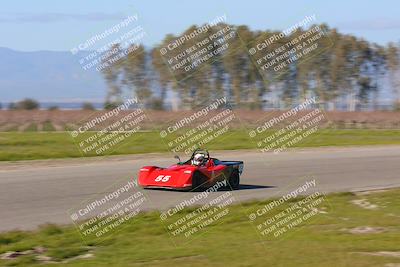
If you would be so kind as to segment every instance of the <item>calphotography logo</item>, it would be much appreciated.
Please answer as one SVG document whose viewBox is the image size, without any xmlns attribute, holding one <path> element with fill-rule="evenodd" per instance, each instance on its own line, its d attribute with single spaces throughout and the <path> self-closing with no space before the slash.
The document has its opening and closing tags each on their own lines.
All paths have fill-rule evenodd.
<svg viewBox="0 0 400 267">
<path fill-rule="evenodd" d="M 199 27 L 195 27 L 188 32 L 186 32 L 169 42 L 164 42 L 160 48 L 159 51 L 170 71 L 178 82 L 188 79 L 203 67 L 205 67 L 214 61 L 220 60 L 228 51 L 232 43 L 234 43 L 237 36 L 235 27 L 227 24 L 227 18 L 226 13 L 211 20 L 207 23 Z"/>
<path fill-rule="evenodd" d="M 74 47 L 70 50 L 72 54 L 79 57 L 79 63 L 84 71 L 94 69 L 97 71 L 104 71 L 108 68 L 110 68 L 122 60 L 130 54 L 133 55 L 138 54 L 139 47 L 147 35 L 143 27 L 139 23 L 139 17 L 137 13 L 133 15 L 130 15 L 118 23 L 96 34 Z"/>
<path fill-rule="evenodd" d="M 322 129 L 329 127 L 330 123 L 324 111 L 315 107 L 317 104 L 316 96 L 306 100 L 288 111 L 278 113 L 278 115 L 268 116 L 259 121 L 262 123 L 248 132 L 249 137 L 255 142 L 258 149 L 262 152 L 271 152 L 277 154 L 291 148 L 300 146 L 312 138 Z"/>
<path fill-rule="evenodd" d="M 125 143 L 130 139 L 135 137 L 142 130 L 142 126 L 148 119 L 148 118 L 145 112 L 140 106 L 137 98 L 127 98 L 123 103 L 110 110 L 95 112 L 90 116 L 79 123 L 77 129 L 71 131 L 70 134 L 79 149 L 83 155 L 107 155 Z"/>
<path fill-rule="evenodd" d="M 284 192 L 282 196 L 269 202 L 254 210 L 248 215 L 249 221 L 254 224 L 256 229 L 264 240 L 271 240 L 275 239 L 279 240 L 292 232 L 297 230 L 302 226 L 307 224 L 314 219 L 318 218 L 318 216 L 329 213 L 330 207 L 330 203 L 326 203 L 326 199 L 323 193 L 317 190 L 317 183 L 315 178 L 311 180 L 307 180 L 301 185 L 289 191 L 288 193 Z"/>
<path fill-rule="evenodd" d="M 334 45 L 332 41 L 325 31 L 324 25 L 318 25 L 316 19 L 316 14 L 311 15 L 306 16 L 301 20 L 282 31 L 277 33 L 269 33 L 261 36 L 248 48 L 248 52 L 259 72 L 266 82 L 272 78 L 277 79 L 281 76 L 289 72 L 293 66 L 307 60 L 313 61 L 311 59 Z M 247 39 L 244 35 L 242 41 Z"/>
<path fill-rule="evenodd" d="M 138 183 L 134 180 L 123 181 L 115 184 L 110 188 L 112 191 L 104 193 L 99 193 L 96 198 L 87 200 L 82 203 L 80 207 L 70 210 L 71 214 L 70 216 L 76 227 L 81 234 L 86 243 L 94 242 L 99 243 L 113 235 L 113 233 L 124 226 L 127 226 L 142 210 L 144 205 L 147 201 L 146 197 L 142 192 L 138 191 Z"/>
<path fill-rule="evenodd" d="M 179 118 L 175 118 L 164 128 L 158 133 L 167 146 L 169 150 L 175 154 L 182 153 L 189 155 L 197 148 L 201 148 L 218 142 L 223 139 L 226 135 L 229 135 L 236 125 L 240 125 L 240 122 L 234 112 L 229 106 L 226 97 L 222 97 L 214 100 L 207 104 L 200 105 L 194 108 L 193 111 Z"/>
<path fill-rule="evenodd" d="M 197 193 L 188 199 L 185 199 L 175 204 L 173 207 L 161 212 L 160 217 L 161 221 L 165 226 L 171 237 L 175 245 L 179 246 L 191 242 L 197 237 L 203 234 L 212 226 L 221 223 L 229 217 L 230 211 L 229 205 L 232 205 L 235 200 L 233 193 L 229 191 L 223 192 L 217 192 L 229 186 L 228 181 L 224 180 L 218 182 L 214 185 L 203 192 Z M 191 207 L 195 207 L 190 213 L 185 210 Z"/>
</svg>

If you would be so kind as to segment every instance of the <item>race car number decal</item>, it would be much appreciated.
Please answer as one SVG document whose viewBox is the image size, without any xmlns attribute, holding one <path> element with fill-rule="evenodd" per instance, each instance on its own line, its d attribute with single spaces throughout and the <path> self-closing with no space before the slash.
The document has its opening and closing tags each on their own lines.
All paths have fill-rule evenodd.
<svg viewBox="0 0 400 267">
<path fill-rule="evenodd" d="M 160 175 L 159 176 L 155 178 L 155 182 L 165 182 L 169 181 L 169 180 L 171 176 L 167 175 L 168 176 Z"/>
</svg>

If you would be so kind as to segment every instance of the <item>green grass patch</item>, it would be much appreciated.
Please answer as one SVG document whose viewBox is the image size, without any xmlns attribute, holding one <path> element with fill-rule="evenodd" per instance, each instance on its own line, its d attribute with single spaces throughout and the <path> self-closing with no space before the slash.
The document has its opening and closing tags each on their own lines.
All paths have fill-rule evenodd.
<svg viewBox="0 0 400 267">
<path fill-rule="evenodd" d="M 72 137 L 66 132 L 0 132 L 0 161 L 8 161 L 59 158 L 78 157 L 82 157 L 83 155 Z M 296 144 L 295 147 L 347 146 L 400 144 L 400 130 L 376 130 L 360 129 L 344 130 L 326 129 L 309 136 L 302 141 Z M 107 151 L 105 155 L 111 155 L 132 154 L 156 152 L 168 152 L 168 146 L 160 137 L 159 132 L 138 132 L 127 138 L 118 145 Z M 230 132 L 217 138 L 205 146 L 209 149 L 214 150 L 256 149 L 256 145 L 249 137 L 246 131 L 239 130 Z M 84 156 L 97 156 L 94 150 Z M 90 132 L 87 137 L 94 134 Z"/>
<path fill-rule="evenodd" d="M 39 246 L 48 249 L 44 254 L 59 262 L 67 260 L 62 266 L 201 266 L 281 266 L 289 267 L 338 266 L 370 267 L 381 266 L 390 263 L 400 263 L 400 259 L 395 257 L 367 255 L 362 253 L 385 251 L 400 252 L 400 227 L 399 223 L 400 213 L 400 188 L 361 196 L 349 193 L 329 194 L 324 202 L 330 206 L 326 213 L 317 214 L 313 220 L 307 221 L 290 230 L 281 238 L 264 240 L 248 220 L 248 212 L 263 207 L 268 201 L 250 202 L 240 205 L 229 206 L 229 215 L 220 223 L 209 225 L 205 233 L 183 245 L 177 245 L 172 242 L 171 237 L 160 220 L 159 212 L 141 213 L 111 234 L 110 238 L 96 245 L 87 245 L 73 226 L 46 225 L 33 232 L 12 231 L 0 234 L 0 253 L 32 249 Z M 25 255 L 13 260 L 0 260 L 0 266 L 47 266 L 36 259 L 34 255 Z M 362 226 L 366 226 L 385 229 L 379 233 L 352 234 L 347 230 Z M 357 199 L 364 199 L 378 207 L 375 209 L 366 209 L 351 203 Z M 86 253 L 92 253 L 95 257 L 84 259 L 71 259 Z M 192 209 L 184 209 L 180 215 L 188 214 Z M 280 209 L 288 208 L 289 203 L 283 203 Z"/>
<path fill-rule="evenodd" d="M 11 125 L 5 127 L 7 128 L 3 131 L 7 132 L 11 132 L 18 131 L 18 125 L 16 124 L 9 124 Z"/>
<path fill-rule="evenodd" d="M 43 125 L 43 131 L 50 132 L 55 131 L 55 129 L 53 125 L 50 121 L 46 121 Z"/>
<path fill-rule="evenodd" d="M 28 132 L 36 132 L 37 130 L 37 124 L 33 123 L 32 123 L 23 131 Z"/>
</svg>

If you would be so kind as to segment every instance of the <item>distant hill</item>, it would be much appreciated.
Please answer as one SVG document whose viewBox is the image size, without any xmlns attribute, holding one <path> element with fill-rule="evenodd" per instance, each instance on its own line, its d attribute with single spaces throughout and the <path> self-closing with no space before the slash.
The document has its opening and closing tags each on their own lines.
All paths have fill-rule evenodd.
<svg viewBox="0 0 400 267">
<path fill-rule="evenodd" d="M 53 102 L 65 102 L 71 99 L 84 99 L 89 101 L 92 99 L 104 99 L 106 90 L 106 86 L 102 76 L 94 69 L 84 71 L 78 61 L 84 54 L 73 55 L 69 52 L 40 51 L 30 52 L 22 52 L 0 47 L 0 102 L 6 102 L 18 100 L 26 97 L 30 97 L 40 101 Z"/>
</svg>

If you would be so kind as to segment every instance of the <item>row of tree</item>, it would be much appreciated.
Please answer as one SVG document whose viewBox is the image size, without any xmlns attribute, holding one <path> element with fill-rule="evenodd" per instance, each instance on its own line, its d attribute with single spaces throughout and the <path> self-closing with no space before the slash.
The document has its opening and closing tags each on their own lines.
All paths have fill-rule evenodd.
<svg viewBox="0 0 400 267">
<path fill-rule="evenodd" d="M 30 98 L 25 98 L 25 99 L 15 102 L 10 102 L 7 107 L 8 110 L 36 110 L 40 108 L 40 104 L 37 100 Z M 84 110 L 94 110 L 96 109 L 92 103 L 88 102 L 83 102 L 81 105 L 81 109 Z M 106 109 L 112 109 L 116 107 L 116 105 L 109 103 L 105 102 L 103 108 Z M 56 105 L 52 105 L 47 108 L 47 110 L 57 110 L 60 108 Z M 4 108 L 3 107 L 1 103 L 0 104 L 0 109 Z"/>
<path fill-rule="evenodd" d="M 14 103 L 14 102 L 9 103 L 7 108 L 10 110 L 34 110 L 39 108 L 40 106 L 39 102 L 35 100 L 30 98 L 27 98 L 20 101 Z M 2 106 L 0 103 L 0 108 L 1 110 Z"/>
<path fill-rule="evenodd" d="M 179 36 L 167 35 L 161 44 L 149 50 L 142 45 L 133 44 L 129 47 L 121 47 L 118 43 L 112 47 L 102 61 L 109 66 L 101 70 L 108 85 L 107 103 L 120 103 L 123 95 L 134 93 L 147 107 L 160 109 L 164 108 L 168 92 L 174 92 L 179 98 L 181 108 L 190 108 L 200 103 L 206 102 L 220 96 L 226 96 L 232 106 L 239 108 L 259 109 L 270 103 L 273 107 L 286 108 L 302 101 L 307 97 L 316 96 L 322 108 L 333 109 L 343 105 L 349 110 L 354 110 L 363 104 L 376 105 L 378 97 L 386 87 L 386 81 L 390 81 L 390 95 L 395 96 L 394 103 L 400 104 L 399 53 L 399 46 L 391 43 L 386 46 L 381 46 L 350 35 L 342 34 L 326 25 L 312 25 L 319 27 L 325 35 L 318 42 L 321 51 L 311 53 L 305 60 L 295 60 L 289 64 L 284 72 L 277 72 L 272 69 L 262 72 L 254 57 L 250 56 L 249 49 L 281 33 L 272 31 L 252 31 L 246 26 L 236 26 L 220 24 L 216 27 L 209 27 L 208 31 L 202 32 L 163 56 L 160 51 L 184 37 L 199 31 L 199 27 L 193 25 Z M 199 44 L 227 27 L 235 30 L 235 38 L 227 40 L 216 38 L 209 48 L 213 56 L 192 71 L 187 72 L 182 68 L 175 69 L 169 60 L 186 54 L 193 47 L 199 50 Z M 271 52 L 307 32 L 310 29 L 300 29 L 281 39 L 263 50 L 264 55 Z M 220 49 L 224 44 L 228 44 L 225 50 Z"/>
</svg>

